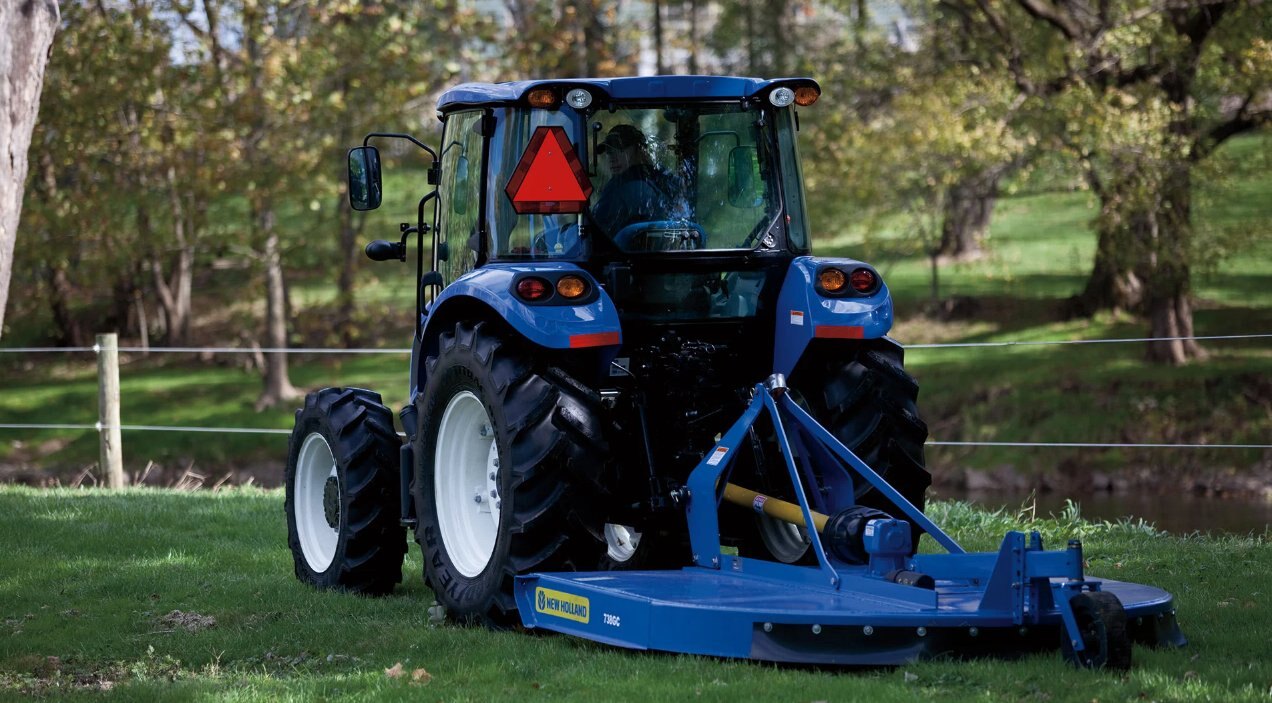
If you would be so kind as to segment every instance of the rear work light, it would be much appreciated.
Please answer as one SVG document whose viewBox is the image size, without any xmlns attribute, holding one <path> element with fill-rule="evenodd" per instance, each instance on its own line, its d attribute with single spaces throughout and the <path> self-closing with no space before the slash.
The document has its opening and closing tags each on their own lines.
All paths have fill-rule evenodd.
<svg viewBox="0 0 1272 703">
<path fill-rule="evenodd" d="M 768 95 L 770 103 L 777 107 L 785 107 L 791 104 L 795 99 L 795 94 L 790 88 L 784 87 L 778 87 Z"/>
<path fill-rule="evenodd" d="M 557 281 L 556 288 L 557 293 L 563 297 L 569 299 L 574 299 L 579 298 L 587 294 L 588 290 L 588 284 L 583 278 L 573 275 L 567 275 L 562 277 Z"/>
<path fill-rule="evenodd" d="M 592 102 L 593 98 L 590 92 L 580 88 L 576 88 L 569 91 L 566 95 L 566 102 L 572 107 L 578 110 L 586 109 Z"/>
<path fill-rule="evenodd" d="M 863 268 L 859 268 L 852 271 L 849 278 L 849 283 L 854 290 L 860 293 L 871 293 L 878 287 L 878 278 L 874 272 L 869 269 Z"/>
<path fill-rule="evenodd" d="M 536 277 L 526 277 L 517 282 L 516 287 L 517 294 L 522 298 L 528 301 L 540 301 L 545 299 L 550 296 L 553 289 L 551 285 L 547 280 Z"/>
<path fill-rule="evenodd" d="M 550 109 L 556 108 L 558 104 L 558 100 L 556 92 L 551 89 L 535 89 L 528 92 L 527 99 L 531 107 L 537 108 Z"/>
</svg>

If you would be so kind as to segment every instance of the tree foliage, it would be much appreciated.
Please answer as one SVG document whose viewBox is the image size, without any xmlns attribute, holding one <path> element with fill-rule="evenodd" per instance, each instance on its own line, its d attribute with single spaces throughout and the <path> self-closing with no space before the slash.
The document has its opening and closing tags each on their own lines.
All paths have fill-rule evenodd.
<svg viewBox="0 0 1272 703">
<path fill-rule="evenodd" d="M 356 301 L 362 221 L 344 204 L 344 151 L 371 129 L 429 134 L 436 126 L 431 105 L 442 88 L 459 81 L 634 74 L 648 49 L 673 73 L 703 69 L 750 75 L 813 75 L 825 88 L 821 103 L 801 112 L 809 200 L 822 238 L 889 227 L 904 231 L 911 250 L 937 257 L 974 255 L 988 234 L 988 218 L 1001 180 L 1040 154 L 1072 161 L 1100 202 L 1097 256 L 1083 306 L 1116 305 L 1147 313 L 1155 337 L 1191 335 L 1189 288 L 1193 268 L 1241 242 L 1228 236 L 1221 247 L 1193 221 L 1192 192 L 1220 142 L 1264 123 L 1272 106 L 1272 10 L 1259 0 L 908 0 L 899 4 L 916 23 L 905 28 L 878 15 L 895 6 L 861 0 L 739 2 L 575 0 L 504 0 L 500 3 L 255 0 L 77 0 L 64 6 L 59 45 L 49 65 L 42 118 L 35 133 L 18 275 L 28 306 L 45 305 L 50 338 L 79 345 L 104 325 L 177 344 L 194 341 L 195 290 L 222 279 L 261 304 L 220 311 L 219 341 L 285 347 L 291 340 L 287 272 L 317 268 L 338 282 L 326 343 L 360 343 Z M 289 393 L 284 355 L 269 355 L 266 400 Z M 1179 342 L 1153 348 L 1152 357 L 1178 363 L 1201 350 Z M 656 46 L 641 36 L 658 26 Z M 383 143 L 390 161 L 404 154 Z"/>
</svg>

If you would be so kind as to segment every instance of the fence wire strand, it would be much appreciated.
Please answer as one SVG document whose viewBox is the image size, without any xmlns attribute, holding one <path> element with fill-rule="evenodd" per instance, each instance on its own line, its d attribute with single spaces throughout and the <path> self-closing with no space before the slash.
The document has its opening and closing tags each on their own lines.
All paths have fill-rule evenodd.
<svg viewBox="0 0 1272 703">
<path fill-rule="evenodd" d="M 928 440 L 926 446 L 974 446 L 1089 448 L 1187 448 L 1210 449 L 1272 449 L 1272 444 L 1205 444 L 1125 443 L 1050 442 L 943 441 Z M 290 434 L 292 430 L 263 428 L 215 428 L 184 426 L 120 425 L 120 431 L 148 431 L 259 434 Z M 87 424 L 34 424 L 0 423 L 0 429 L 67 429 L 104 431 L 110 427 L 101 423 Z"/>
<path fill-rule="evenodd" d="M 1272 333 L 1191 336 L 1088 339 L 1066 340 L 1018 340 L 1012 341 L 903 344 L 904 349 L 929 349 L 954 348 L 1066 345 L 1136 343 L 1173 341 L 1210 341 L 1272 338 Z M 403 354 L 411 352 L 410 348 L 355 348 L 343 349 L 321 348 L 256 348 L 234 347 L 150 347 L 122 346 L 117 348 L 118 352 L 135 353 L 166 353 L 267 354 L 273 353 L 294 354 L 323 354 L 327 355 L 356 354 Z M 101 350 L 96 346 L 88 347 L 26 347 L 0 348 L 0 353 L 96 353 Z"/>
</svg>

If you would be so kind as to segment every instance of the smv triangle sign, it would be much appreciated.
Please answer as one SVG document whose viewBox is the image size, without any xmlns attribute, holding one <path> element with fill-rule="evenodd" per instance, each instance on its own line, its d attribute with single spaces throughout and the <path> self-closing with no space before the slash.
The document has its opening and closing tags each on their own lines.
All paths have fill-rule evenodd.
<svg viewBox="0 0 1272 703">
<path fill-rule="evenodd" d="M 563 127 L 557 126 L 539 126 L 533 135 L 504 191 L 518 214 L 571 214 L 582 213 L 593 190 L 591 183 L 581 162 Z"/>
</svg>

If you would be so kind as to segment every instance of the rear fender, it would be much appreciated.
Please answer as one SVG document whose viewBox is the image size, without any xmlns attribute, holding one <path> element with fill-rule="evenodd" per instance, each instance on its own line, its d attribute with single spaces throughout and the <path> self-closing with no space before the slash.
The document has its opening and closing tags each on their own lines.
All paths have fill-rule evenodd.
<svg viewBox="0 0 1272 703">
<path fill-rule="evenodd" d="M 601 353 L 605 365 L 612 361 L 621 343 L 621 328 L 616 308 L 608 295 L 586 271 L 570 263 L 544 263 L 530 264 L 491 264 L 469 272 L 446 287 L 431 305 L 413 349 L 411 388 L 411 401 L 427 382 L 424 360 L 437 352 L 439 336 L 460 321 L 499 321 L 532 344 L 551 350 L 592 350 Z M 552 282 L 567 273 L 577 275 L 590 283 L 592 292 L 584 296 L 580 304 L 560 304 L 556 294 L 543 303 L 526 303 L 513 292 L 514 282 L 524 275 L 538 275 Z"/>
<path fill-rule="evenodd" d="M 827 266 L 841 268 L 846 274 L 859 267 L 875 270 L 870 265 L 851 259 L 802 256 L 793 260 L 778 297 L 774 357 L 774 371 L 789 376 L 813 339 L 866 340 L 883 338 L 891 328 L 893 320 L 893 306 L 889 290 L 880 277 L 879 289 L 868 295 L 851 295 L 831 297 L 820 292 L 817 282 L 818 271 Z"/>
</svg>

